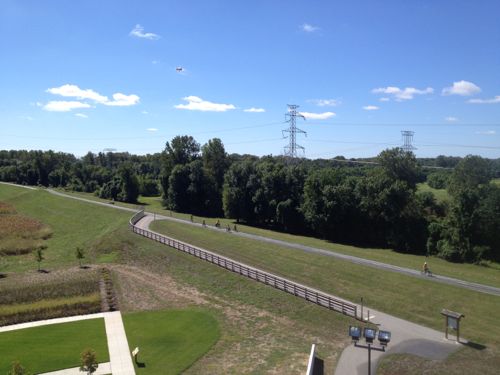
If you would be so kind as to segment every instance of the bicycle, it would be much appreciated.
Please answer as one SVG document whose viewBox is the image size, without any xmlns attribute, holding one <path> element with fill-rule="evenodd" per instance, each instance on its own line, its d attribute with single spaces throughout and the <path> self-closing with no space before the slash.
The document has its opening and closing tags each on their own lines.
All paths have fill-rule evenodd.
<svg viewBox="0 0 500 375">
<path fill-rule="evenodd" d="M 433 275 L 432 271 L 429 269 L 425 270 L 421 270 L 421 275 L 427 276 L 429 277 L 433 277 Z"/>
</svg>

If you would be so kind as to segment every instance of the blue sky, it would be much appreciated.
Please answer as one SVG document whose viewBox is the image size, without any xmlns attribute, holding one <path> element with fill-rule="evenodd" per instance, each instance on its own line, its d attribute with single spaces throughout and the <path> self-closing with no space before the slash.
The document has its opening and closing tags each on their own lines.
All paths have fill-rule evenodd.
<svg viewBox="0 0 500 375">
<path fill-rule="evenodd" d="M 2 0 L 0 7 L 0 149 L 50 149 L 83 155 L 88 151 L 99 152 L 108 148 L 142 154 L 162 151 L 166 141 L 179 134 L 193 135 L 201 144 L 214 137 L 221 138 L 228 152 L 249 153 L 258 155 L 281 154 L 288 140 L 281 139 L 287 104 L 297 104 L 307 120 L 298 120 L 298 126 L 308 132 L 307 137 L 297 137 L 307 157 L 359 157 L 374 156 L 383 149 L 401 144 L 401 130 L 413 130 L 417 156 L 477 154 L 494 158 L 500 157 L 500 2 L 494 0 L 334 1 L 87 1 L 83 2 Z"/>
</svg>

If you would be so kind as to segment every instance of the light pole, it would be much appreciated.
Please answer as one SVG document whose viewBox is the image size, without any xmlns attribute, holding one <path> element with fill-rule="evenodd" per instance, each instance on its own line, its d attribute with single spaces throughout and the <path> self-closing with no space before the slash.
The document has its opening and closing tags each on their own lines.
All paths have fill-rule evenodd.
<svg viewBox="0 0 500 375">
<path fill-rule="evenodd" d="M 377 336 L 377 330 L 373 328 L 365 327 L 362 332 L 361 327 L 355 326 L 349 326 L 349 335 L 352 339 L 355 347 L 368 349 L 368 375 L 371 375 L 371 350 L 373 350 L 385 352 L 385 348 L 388 344 L 391 338 L 391 333 L 388 331 L 378 330 L 378 339 L 381 346 L 372 346 L 374 340 Z M 360 344 L 359 341 L 362 337 L 362 333 L 367 345 Z"/>
</svg>

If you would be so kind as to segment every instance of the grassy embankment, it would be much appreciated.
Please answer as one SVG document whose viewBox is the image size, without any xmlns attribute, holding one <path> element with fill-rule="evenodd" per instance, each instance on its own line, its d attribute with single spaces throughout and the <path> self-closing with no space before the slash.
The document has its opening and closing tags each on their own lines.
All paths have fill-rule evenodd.
<svg viewBox="0 0 500 375">
<path fill-rule="evenodd" d="M 127 228 L 129 213 L 54 196 L 42 191 L 30 191 L 14 187 L 0 186 L 0 196 L 2 200 L 13 201 L 28 214 L 38 214 L 51 223 L 54 233 L 52 240 L 67 237 L 65 242 L 53 243 L 51 264 L 62 269 L 68 265 L 75 265 L 74 252 L 75 244 L 85 244 L 90 251 L 88 263 L 96 261 L 118 262 L 139 267 L 150 274 L 169 275 L 181 286 L 195 288 L 206 295 L 206 307 L 216 316 L 221 328 L 221 339 L 203 358 L 190 367 L 188 373 L 218 374 L 222 365 L 229 372 L 243 373 L 247 372 L 264 373 L 271 371 L 291 374 L 304 372 L 307 362 L 307 357 L 312 341 L 321 343 L 320 353 L 325 360 L 325 368 L 333 369 L 335 362 L 344 346 L 349 343 L 345 335 L 345 327 L 354 320 L 335 314 L 301 300 L 199 261 L 189 256 L 133 234 Z M 13 280 L 17 274 L 11 272 L 29 270 L 35 267 L 33 259 L 20 257 L 17 264 L 9 264 L 10 272 L 5 280 Z M 72 215 L 87 230 L 76 230 L 71 233 L 64 232 Z M 144 295 L 152 294 L 149 286 L 141 290 Z M 141 309 L 143 305 L 139 297 L 134 306 Z M 169 300 L 161 300 L 164 306 L 169 308 Z M 29 275 L 38 273 L 29 271 L 22 273 Z M 68 250 L 64 243 L 72 244 Z"/>
<path fill-rule="evenodd" d="M 51 236 L 52 232 L 50 228 L 39 221 L 29 217 L 18 214 L 14 206 L 5 202 L 0 201 L 0 255 L 11 256 L 27 254 L 39 248 L 43 248 L 44 241 Z"/>
<path fill-rule="evenodd" d="M 377 261 L 398 266 L 419 270 L 425 260 L 425 256 L 398 253 L 390 249 L 370 248 L 364 248 L 334 243 L 322 239 L 279 232 L 241 224 L 237 224 L 238 231 L 305 245 Z M 492 262 L 488 263 L 488 267 L 469 264 L 463 264 L 451 263 L 436 257 L 431 257 L 427 260 L 434 274 L 447 276 L 478 283 L 500 287 L 500 264 Z M 191 215 L 173 212 L 162 208 L 160 197 L 140 197 L 139 203 L 143 204 L 146 211 L 189 221 Z M 195 216 L 194 221 L 200 224 L 204 219 L 207 225 L 213 225 L 219 219 L 223 229 L 228 225 L 232 228 L 235 223 L 233 219 L 199 217 Z M 104 201 L 90 194 L 80 193 L 67 193 L 98 201 Z M 115 202 L 116 205 L 137 209 L 137 205 Z"/>
<path fill-rule="evenodd" d="M 217 341 L 220 335 L 217 321 L 211 314 L 202 311 L 188 310 L 171 310 L 167 311 L 140 312 L 125 314 L 123 319 L 131 352 L 135 347 L 139 347 L 140 351 L 135 367 L 137 374 L 178 374 L 183 372 L 207 352 Z"/>
<path fill-rule="evenodd" d="M 14 207 L 19 214 L 31 217 L 50 227 L 53 235 L 43 243 L 48 247 L 43 253 L 45 258 L 42 262 L 42 267 L 49 270 L 78 264 L 75 258 L 75 247 L 82 247 L 87 252 L 88 260 L 96 263 L 112 261 L 116 255 L 112 251 L 100 254 L 100 258 L 92 258 L 92 249 L 100 244 L 101 238 L 126 225 L 130 217 L 129 213 L 116 210 L 104 209 L 99 209 L 94 206 L 75 201 L 54 196 L 45 191 L 37 191 L 4 185 L 0 185 L 0 200 Z M 37 265 L 32 254 L 26 254 L 13 257 L 5 257 L 1 266 L 3 272 L 35 270 Z"/>
<path fill-rule="evenodd" d="M 75 322 L 36 327 L 0 333 L 0 374 L 6 374 L 9 370 L 13 361 L 18 361 L 31 373 L 39 373 L 80 366 L 80 353 L 87 348 L 95 349 L 99 362 L 109 362 L 109 357 L 103 318 Z"/>
<path fill-rule="evenodd" d="M 492 311 L 500 311 L 500 298 L 459 288 L 410 277 L 394 273 L 385 272 L 341 261 L 268 244 L 264 245 L 254 241 L 200 228 L 195 228 L 172 222 L 162 221 L 153 223 L 153 229 L 171 236 L 214 251 L 249 264 L 292 279 L 348 299 L 357 301 L 361 295 L 370 307 L 437 329 L 442 331 L 442 317 L 439 310 L 446 308 L 464 313 L 467 317 L 462 326 L 462 335 L 473 342 L 486 346 L 487 350 L 478 355 L 478 351 L 469 347 L 463 348 L 457 359 L 467 362 L 470 368 L 494 369 L 500 362 L 500 327 L 497 322 L 498 318 Z"/>
<path fill-rule="evenodd" d="M 493 363 L 498 356 L 497 328 L 492 311 L 499 311 L 495 298 L 421 280 L 383 272 L 334 260 L 325 265 L 325 257 L 308 255 L 306 259 L 296 258 L 300 253 L 295 250 L 285 249 L 276 250 L 267 244 L 252 242 L 250 248 L 240 248 L 231 255 L 249 263 L 254 259 L 257 265 L 265 264 L 271 271 L 278 273 L 282 272 L 291 278 L 333 293 L 356 300 L 360 296 L 364 296 L 368 304 L 381 310 L 441 329 L 441 318 L 438 310 L 442 307 L 458 310 L 464 305 L 468 324 L 464 324 L 464 336 L 489 346 L 486 351 L 477 351 L 467 348 L 459 353 L 474 369 L 475 363 L 473 357 L 479 353 L 478 362 Z M 344 334 L 345 328 L 351 320 L 258 284 L 194 259 L 189 256 L 156 244 L 149 240 L 132 235 L 124 227 L 102 238 L 102 243 L 115 243 L 111 246 L 123 262 L 138 264 L 154 271 L 169 273 L 178 280 L 213 296 L 256 307 L 287 318 L 294 322 L 294 329 L 289 329 L 285 332 L 275 325 L 268 326 L 270 338 L 280 336 L 282 345 L 275 348 L 261 357 L 263 362 L 254 368 L 261 372 L 278 367 L 289 360 L 289 356 L 298 352 L 307 353 L 310 340 L 320 342 L 324 354 L 330 356 L 330 363 L 334 363 L 343 346 L 348 344 Z M 204 240 L 215 241 L 217 251 L 230 251 L 239 246 L 234 236 L 229 236 L 225 233 L 218 233 L 177 224 L 179 228 L 183 227 L 188 241 L 193 243 Z M 224 356 L 230 343 L 249 346 L 256 352 L 254 338 L 249 339 L 224 322 L 224 334 L 220 343 L 204 359 L 204 363 L 214 366 L 218 363 L 216 359 Z M 256 318 L 252 325 L 254 333 L 262 323 L 262 319 Z M 241 359 L 240 366 L 250 366 L 249 360 Z M 173 233 L 171 226 L 168 233 L 181 238 L 182 233 Z M 307 332 L 311 339 L 303 340 L 303 332 Z M 225 237 L 230 243 L 223 246 Z M 297 332 L 301 333 L 302 338 L 295 337 Z M 102 209 L 96 207 L 95 215 Z M 376 296 L 373 285 L 377 285 L 376 292 Z M 369 252 L 365 248 L 359 251 Z M 494 300 L 485 300 L 486 296 Z M 341 345 L 332 346 L 336 342 Z"/>
</svg>

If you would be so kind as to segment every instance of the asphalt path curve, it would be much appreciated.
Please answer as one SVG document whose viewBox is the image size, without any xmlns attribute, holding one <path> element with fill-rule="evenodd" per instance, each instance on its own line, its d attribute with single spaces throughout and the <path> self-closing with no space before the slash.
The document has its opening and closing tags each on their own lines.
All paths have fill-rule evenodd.
<svg viewBox="0 0 500 375">
<path fill-rule="evenodd" d="M 226 230 L 207 225 L 206 228 L 217 231 L 221 231 L 228 234 L 274 244 L 314 254 L 338 258 L 346 261 L 387 271 L 399 273 L 414 277 L 425 279 L 429 281 L 437 282 L 455 286 L 495 296 L 500 296 L 500 288 L 439 275 L 428 276 L 424 275 L 418 270 L 393 265 L 372 260 L 357 257 L 319 248 L 281 240 L 253 234 Z M 60 196 L 78 200 L 111 208 L 119 209 L 130 212 L 136 212 L 140 209 L 127 208 L 114 204 L 96 201 L 67 194 L 51 189 L 46 189 L 49 193 Z M 169 220 L 189 225 L 202 227 L 202 224 L 158 214 L 146 213 L 153 216 L 155 220 Z"/>
<path fill-rule="evenodd" d="M 335 375 L 363 375 L 367 373 L 369 365 L 372 373 L 375 373 L 377 367 L 380 360 L 383 355 L 396 353 L 407 353 L 435 360 L 443 360 L 460 347 L 457 343 L 444 337 L 443 333 L 375 310 L 365 308 L 363 315 L 363 319 L 377 325 L 380 330 L 391 330 L 391 342 L 388 348 L 382 352 L 374 350 L 371 355 L 371 361 L 368 363 L 365 350 L 353 345 L 347 346 L 343 351 L 340 357 L 335 370 Z M 160 234 L 149 230 L 150 224 L 157 218 L 156 215 L 148 214 L 140 219 L 135 226 L 157 234 Z M 305 288 L 311 289 L 308 285 L 298 284 Z M 467 344 L 466 340 L 462 338 L 460 343 Z M 329 295 L 333 298 L 340 299 L 338 296 Z M 358 304 L 358 311 L 363 311 Z M 328 294 L 321 291 L 315 290 L 323 294 Z M 209 252 L 206 248 L 201 250 Z M 352 304 L 356 303 L 344 300 Z M 265 273 L 262 269 L 258 271 Z"/>
</svg>

